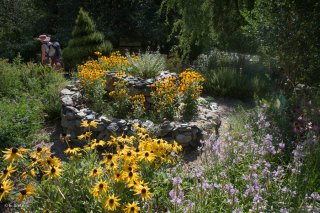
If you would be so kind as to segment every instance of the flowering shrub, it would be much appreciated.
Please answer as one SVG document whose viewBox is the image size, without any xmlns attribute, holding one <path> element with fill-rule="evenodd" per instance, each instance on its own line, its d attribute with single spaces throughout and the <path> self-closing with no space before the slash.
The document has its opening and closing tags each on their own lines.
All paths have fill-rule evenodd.
<svg viewBox="0 0 320 213">
<path fill-rule="evenodd" d="M 180 83 L 178 87 L 178 91 L 182 94 L 182 100 L 185 104 L 185 106 L 184 113 L 185 117 L 191 116 L 196 113 L 197 107 L 197 99 L 200 95 L 204 86 L 201 85 L 204 81 L 205 80 L 201 74 L 190 68 L 186 68 L 179 76 L 181 80 Z"/>
<path fill-rule="evenodd" d="M 4 151 L 4 159 L 7 166 L 1 174 L 0 201 L 16 198 L 20 203 L 24 203 L 23 208 L 32 211 L 62 212 L 66 209 L 73 212 L 93 212 L 111 211 L 138 212 L 147 206 L 149 201 L 152 197 L 151 189 L 148 185 L 156 169 L 163 165 L 176 163 L 177 154 L 182 148 L 177 143 L 169 144 L 161 139 L 152 139 L 144 129 L 135 124 L 135 135 L 131 136 L 124 135 L 117 137 L 113 137 L 107 142 L 101 140 L 99 141 L 91 137 L 92 129 L 97 127 L 97 123 L 93 121 L 83 121 L 81 125 L 87 131 L 78 137 L 88 142 L 83 148 L 71 147 L 67 136 L 61 137 L 68 147 L 65 152 L 69 157 L 69 161 L 63 163 L 46 148 L 38 148 L 34 151 L 21 148 L 12 148 Z M 107 145 L 112 152 L 105 153 L 100 161 L 96 149 Z M 28 202 L 23 201 L 28 199 Z"/>
<path fill-rule="evenodd" d="M 129 98 L 132 104 L 132 116 L 135 118 L 142 118 L 145 113 L 145 104 L 146 100 L 144 95 L 143 94 L 139 94 L 139 95 L 130 96 Z"/>
<path fill-rule="evenodd" d="M 128 91 L 127 84 L 126 80 L 122 76 L 126 74 L 122 71 L 117 73 L 116 74 L 115 76 L 117 79 L 118 80 L 113 83 L 114 89 L 113 91 L 109 92 L 109 96 L 111 97 L 113 101 L 112 105 L 114 110 L 115 108 L 116 116 L 123 117 L 126 115 L 127 115 L 128 109 L 129 111 L 130 101 Z"/>
<path fill-rule="evenodd" d="M 175 113 L 175 111 L 177 100 L 177 84 L 176 80 L 178 80 L 174 77 L 169 77 L 162 80 L 157 80 L 154 84 L 150 85 L 155 89 L 151 93 L 152 100 L 155 106 L 155 109 L 161 119 L 166 117 L 172 119 Z"/>
<path fill-rule="evenodd" d="M 145 110 L 145 98 L 141 95 L 129 97 L 129 92 L 126 80 L 122 77 L 130 73 L 145 77 L 153 77 L 163 69 L 162 65 L 157 66 L 156 64 L 163 64 L 158 56 L 154 58 L 146 55 L 152 55 L 150 52 L 143 55 L 129 55 L 123 56 L 118 52 L 113 52 L 110 57 L 101 56 L 101 53 L 95 52 L 99 59 L 87 61 L 85 64 L 78 67 L 80 80 L 85 89 L 87 100 L 94 105 L 96 105 L 95 109 L 100 109 L 104 106 L 103 102 L 105 85 L 105 74 L 110 70 L 120 70 L 115 76 L 117 79 L 113 84 L 114 90 L 108 93 L 114 102 L 112 104 L 117 116 L 123 117 L 127 116 L 130 108 L 133 110 L 131 115 L 136 118 L 140 118 L 148 113 Z M 201 74 L 192 69 L 188 68 L 183 71 L 178 78 L 172 76 L 165 79 L 158 80 L 152 85 L 151 98 L 154 105 L 153 109 L 155 110 L 154 114 L 161 119 L 166 118 L 173 119 L 175 115 L 179 114 L 177 110 L 180 104 L 184 102 L 184 113 L 185 117 L 191 117 L 195 114 L 197 107 L 197 99 L 200 95 L 203 89 L 202 84 L 205 81 Z M 148 58 L 152 61 L 150 66 L 145 64 Z M 144 66 L 138 65 L 142 59 Z M 132 71 L 136 69 L 140 70 L 143 73 Z M 153 73 L 152 76 L 148 74 Z"/>
</svg>

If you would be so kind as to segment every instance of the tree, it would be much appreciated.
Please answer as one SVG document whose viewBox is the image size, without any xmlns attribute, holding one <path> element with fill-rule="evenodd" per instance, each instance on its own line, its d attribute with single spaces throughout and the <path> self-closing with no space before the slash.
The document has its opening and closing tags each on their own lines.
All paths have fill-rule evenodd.
<svg viewBox="0 0 320 213">
<path fill-rule="evenodd" d="M 320 81 L 319 71 L 320 67 L 319 57 L 320 53 L 320 29 L 319 25 L 320 15 L 320 2 L 316 0 L 308 0 L 304 1 L 296 0 L 255 0 L 253 9 L 244 11 L 245 16 L 248 23 L 246 29 L 249 34 L 253 34 L 259 46 L 259 53 L 270 62 L 280 68 L 281 72 L 292 81 L 298 80 L 300 82 L 304 82 L 318 85 Z"/>
<path fill-rule="evenodd" d="M 95 51 L 99 51 L 105 54 L 109 53 L 112 49 L 112 44 L 108 41 L 104 41 L 104 35 L 97 31 L 94 23 L 87 12 L 80 8 L 78 16 L 76 20 L 76 23 L 72 33 L 72 38 L 69 40 L 67 48 L 65 48 L 63 52 L 63 56 L 65 64 L 65 69 L 75 68 L 79 64 L 90 57 L 93 57 Z"/>
<path fill-rule="evenodd" d="M 178 37 L 179 43 L 178 45 L 184 57 L 189 56 L 194 59 L 201 52 L 214 47 L 223 50 L 238 52 L 243 53 L 254 52 L 256 48 L 254 40 L 242 32 L 242 27 L 246 25 L 245 20 L 240 11 L 242 7 L 246 7 L 249 1 L 245 4 L 240 0 L 170 0 L 164 0 L 162 4 L 162 10 L 166 10 L 166 13 L 174 12 L 178 13 L 180 17 L 177 18 L 173 25 L 172 37 Z"/>
</svg>

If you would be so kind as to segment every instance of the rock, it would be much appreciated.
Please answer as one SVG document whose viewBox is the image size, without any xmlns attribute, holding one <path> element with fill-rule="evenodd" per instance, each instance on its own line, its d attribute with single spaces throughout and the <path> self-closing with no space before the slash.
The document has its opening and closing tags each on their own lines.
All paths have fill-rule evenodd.
<svg viewBox="0 0 320 213">
<path fill-rule="evenodd" d="M 116 133 L 119 129 L 119 125 L 118 127 L 117 123 L 113 122 L 112 123 L 111 122 L 107 128 L 107 130 L 108 130 L 113 133 Z"/>
<path fill-rule="evenodd" d="M 100 116 L 99 120 L 105 124 L 108 125 L 111 123 L 111 120 L 109 119 L 105 116 Z"/>
<path fill-rule="evenodd" d="M 87 115 L 83 110 L 79 110 L 81 111 L 77 113 L 76 116 L 78 118 L 82 119 Z"/>
<path fill-rule="evenodd" d="M 178 143 L 184 147 L 188 146 L 192 140 L 192 136 L 191 133 L 187 133 L 185 134 L 178 134 L 175 138 L 175 139 L 177 142 Z"/>
<path fill-rule="evenodd" d="M 66 95 L 62 97 L 61 100 L 63 106 L 75 106 L 75 105 L 71 97 L 72 96 Z"/>
<path fill-rule="evenodd" d="M 66 112 L 71 112 L 75 114 L 76 114 L 80 111 L 76 108 L 71 106 L 67 106 L 63 108 L 63 111 Z"/>
<path fill-rule="evenodd" d="M 154 123 L 152 121 L 148 120 L 146 120 L 143 124 L 142 122 L 142 126 L 146 128 L 147 129 L 152 129 L 150 128 L 154 127 Z"/>
<path fill-rule="evenodd" d="M 90 121 L 95 120 L 95 114 L 88 114 L 90 115 L 86 115 L 84 119 L 85 120 L 86 120 Z"/>
<path fill-rule="evenodd" d="M 123 127 L 127 124 L 127 121 L 123 119 L 122 119 L 117 122 L 118 126 Z"/>
<path fill-rule="evenodd" d="M 69 91 L 71 90 L 64 88 L 66 89 L 61 90 L 60 95 L 60 96 L 71 95 L 72 95 L 76 92 L 72 91 Z"/>
<path fill-rule="evenodd" d="M 158 134 L 161 137 L 165 136 L 172 131 L 175 127 L 175 123 L 173 122 L 166 122 L 164 123 L 160 126 L 160 130 Z"/>
</svg>

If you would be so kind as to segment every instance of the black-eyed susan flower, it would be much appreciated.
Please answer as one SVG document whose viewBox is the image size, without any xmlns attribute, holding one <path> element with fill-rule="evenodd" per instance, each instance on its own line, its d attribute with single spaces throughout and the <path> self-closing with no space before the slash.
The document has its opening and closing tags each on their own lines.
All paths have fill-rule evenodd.
<svg viewBox="0 0 320 213">
<path fill-rule="evenodd" d="M 69 148 L 64 151 L 65 154 L 68 154 L 77 155 L 79 151 L 80 153 L 81 149 L 82 148 L 76 147 L 72 148 Z"/>
<path fill-rule="evenodd" d="M 91 170 L 89 174 L 89 178 L 90 176 L 91 178 L 100 176 L 102 173 L 102 169 L 100 168 L 95 168 Z"/>
<path fill-rule="evenodd" d="M 136 193 L 136 195 L 140 195 L 142 199 L 142 200 L 146 200 L 151 199 L 151 195 L 152 195 L 150 191 L 150 188 L 146 185 L 139 185 L 135 187 L 134 190 Z"/>
<path fill-rule="evenodd" d="M 105 201 L 104 206 L 107 210 L 111 211 L 115 211 L 120 205 L 119 201 L 121 200 L 113 194 L 113 195 L 108 196 L 106 200 Z"/>
<path fill-rule="evenodd" d="M 51 153 L 50 150 L 46 147 L 38 147 L 35 151 L 30 154 L 31 157 L 33 158 L 37 158 L 41 156 L 48 155 L 52 154 Z"/>
<path fill-rule="evenodd" d="M 16 171 L 16 167 L 15 167 L 10 164 L 10 165 L 3 170 L 2 170 L 0 178 L 0 181 L 4 180 L 5 179 L 6 179 L 12 175 L 10 174 L 12 174 Z"/>
<path fill-rule="evenodd" d="M 131 182 L 139 180 L 140 178 L 138 174 L 139 173 L 137 173 L 133 171 L 126 171 L 122 173 L 123 179 L 124 180 L 127 182 Z"/>
<path fill-rule="evenodd" d="M 115 171 L 118 167 L 118 164 L 115 162 L 112 161 L 107 164 L 106 165 L 107 170 Z"/>
<path fill-rule="evenodd" d="M 11 149 L 6 149 L 6 151 L 2 151 L 4 154 L 3 158 L 5 159 L 3 160 L 8 160 L 10 161 L 18 159 L 23 157 L 23 155 L 27 150 L 28 149 L 21 148 L 17 149 L 19 148 L 9 148 Z"/>
<path fill-rule="evenodd" d="M 80 126 L 83 127 L 88 128 L 90 126 L 88 121 L 87 120 L 83 120 L 85 121 L 82 121 Z"/>
<path fill-rule="evenodd" d="M 45 168 L 49 166 L 50 167 L 60 167 L 62 164 L 61 160 L 58 158 L 52 155 L 51 156 L 47 156 L 45 159 L 40 161 L 42 167 Z"/>
<path fill-rule="evenodd" d="M 27 186 L 23 189 L 19 191 L 19 194 L 18 203 L 20 203 L 27 197 L 33 194 L 34 193 L 34 189 L 32 185 L 29 185 Z"/>
<path fill-rule="evenodd" d="M 109 186 L 107 182 L 106 181 L 100 180 L 100 181 L 96 183 L 94 187 L 92 189 L 91 193 L 92 193 L 94 197 L 97 197 L 101 195 L 106 193 L 109 188 Z"/>
<path fill-rule="evenodd" d="M 11 181 L 9 180 L 5 180 L 1 182 L 0 185 L 0 201 L 6 196 L 9 194 L 12 189 L 13 185 Z"/>
<path fill-rule="evenodd" d="M 124 212 L 127 213 L 138 213 L 140 212 L 140 208 L 136 202 L 131 202 L 133 203 L 129 203 L 125 205 Z"/>
<path fill-rule="evenodd" d="M 114 180 L 117 182 L 119 182 L 123 180 L 123 177 L 121 172 L 116 172 L 114 175 Z"/>
<path fill-rule="evenodd" d="M 89 125 L 92 127 L 97 128 L 97 124 L 99 124 L 97 122 L 93 120 L 94 121 L 90 121 Z"/>
<path fill-rule="evenodd" d="M 116 156 L 111 153 L 105 153 L 101 155 L 105 156 L 104 157 L 102 161 L 101 160 L 101 164 L 107 164 L 112 161 L 116 161 Z"/>
<path fill-rule="evenodd" d="M 152 152 L 148 151 L 144 151 L 139 157 L 139 160 L 144 160 L 151 163 L 154 161 L 156 156 Z"/>
<path fill-rule="evenodd" d="M 49 170 L 44 171 L 44 176 L 47 176 L 49 178 L 55 178 L 60 177 L 62 171 L 63 170 L 58 167 L 52 167 L 48 169 Z"/>
</svg>

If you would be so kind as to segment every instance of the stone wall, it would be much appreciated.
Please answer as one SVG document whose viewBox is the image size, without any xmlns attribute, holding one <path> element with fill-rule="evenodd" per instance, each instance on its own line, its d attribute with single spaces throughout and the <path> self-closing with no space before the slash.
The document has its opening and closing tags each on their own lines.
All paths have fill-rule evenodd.
<svg viewBox="0 0 320 213">
<path fill-rule="evenodd" d="M 111 135 L 131 134 L 133 130 L 132 124 L 137 123 L 148 129 L 157 137 L 162 138 L 170 142 L 175 140 L 184 147 L 197 147 L 202 137 L 202 130 L 194 124 L 186 123 L 165 121 L 160 124 L 156 124 L 151 121 L 131 120 L 108 118 L 91 110 L 85 106 L 82 91 L 81 93 L 79 82 L 78 82 L 73 85 L 69 85 L 60 92 L 60 96 L 62 105 L 61 116 L 61 125 L 65 134 L 69 134 L 72 140 L 80 142 L 76 137 L 81 134 L 86 130 L 79 126 L 84 119 L 89 121 L 94 120 L 98 123 L 97 129 L 93 128 L 93 137 L 107 141 Z M 139 84 L 132 84 L 132 87 L 137 88 L 145 89 L 147 84 L 143 86 Z M 164 73 L 165 76 L 168 73 Z M 147 82 L 152 80 L 146 80 Z"/>
</svg>

